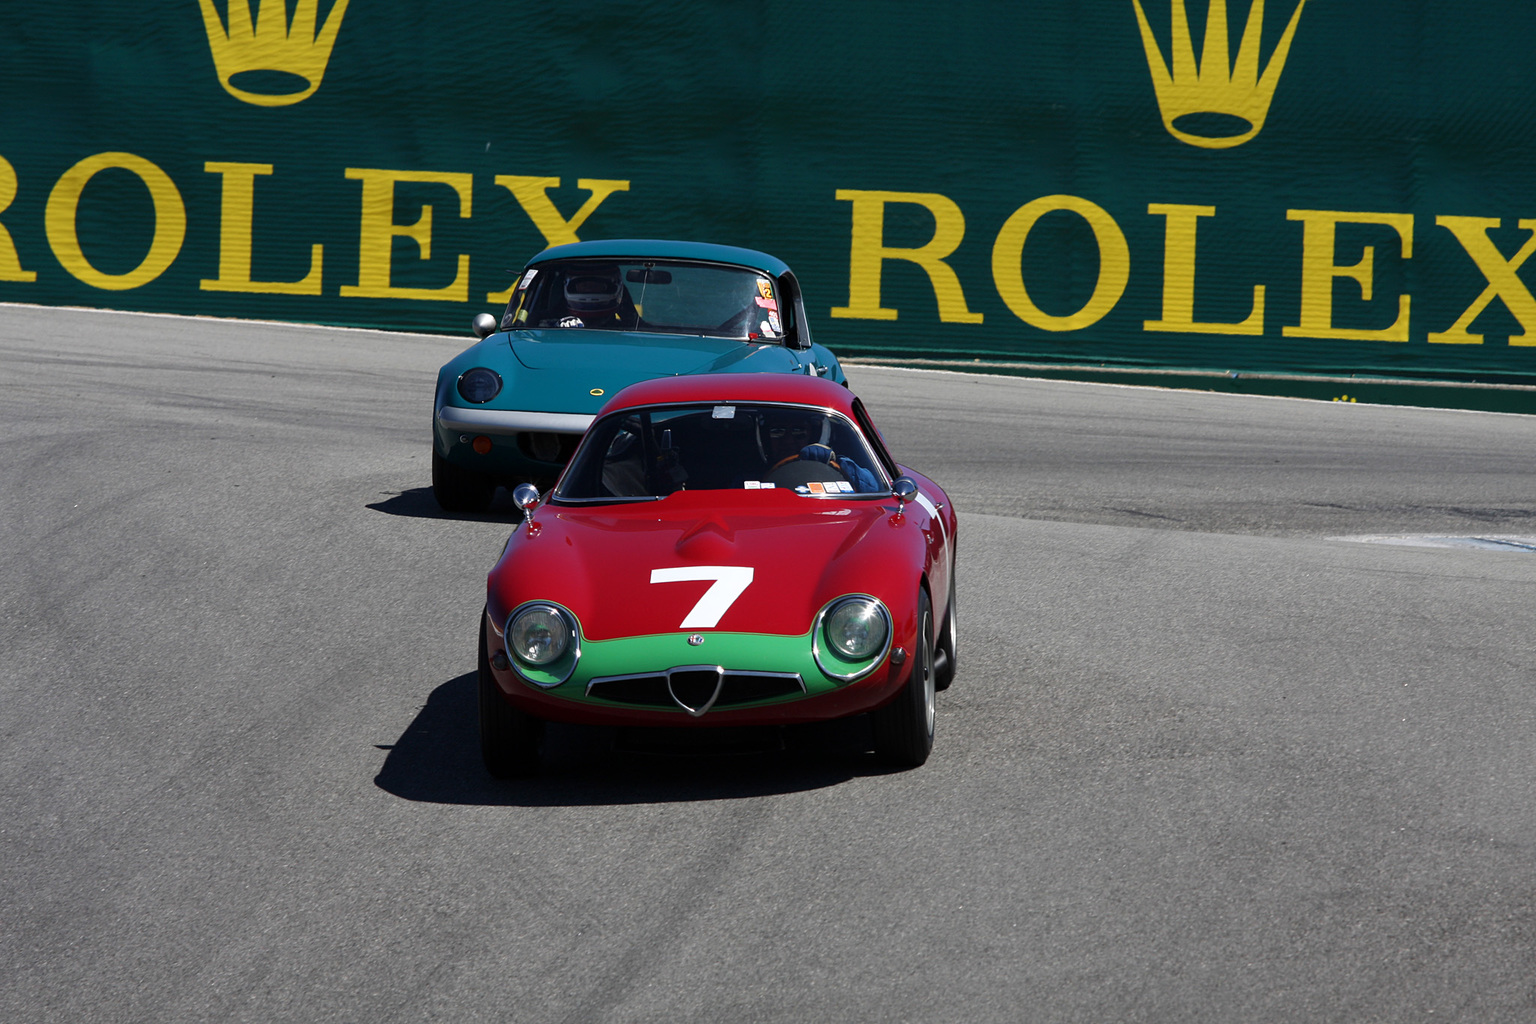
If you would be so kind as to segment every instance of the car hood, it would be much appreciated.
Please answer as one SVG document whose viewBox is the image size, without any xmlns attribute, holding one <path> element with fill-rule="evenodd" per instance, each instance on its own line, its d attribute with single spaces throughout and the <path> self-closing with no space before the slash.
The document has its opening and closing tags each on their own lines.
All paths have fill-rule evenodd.
<svg viewBox="0 0 1536 1024">
<path fill-rule="evenodd" d="M 510 347 L 516 359 L 527 369 L 588 373 L 595 366 L 610 374 L 635 379 L 680 374 L 746 371 L 793 371 L 797 360 L 784 346 L 706 337 L 573 329 L 512 331 L 508 335 Z"/>
<path fill-rule="evenodd" d="M 596 640 L 687 631 L 717 631 L 801 635 L 810 630 L 817 612 L 831 599 L 846 593 L 867 593 L 883 599 L 896 617 L 913 597 L 922 557 L 922 534 L 912 516 L 896 516 L 894 501 L 810 498 L 779 490 L 680 492 L 660 501 L 596 507 L 546 506 L 537 510 L 534 527 L 519 526 L 489 579 L 492 615 L 503 615 L 527 600 L 561 603 L 578 617 L 585 637 Z M 713 598 L 722 609 L 715 625 L 684 625 L 718 580 L 723 580 Z M 655 570 L 696 570 L 698 580 L 652 581 Z M 730 581 L 746 582 L 747 573 L 751 581 L 732 599 Z"/>
</svg>

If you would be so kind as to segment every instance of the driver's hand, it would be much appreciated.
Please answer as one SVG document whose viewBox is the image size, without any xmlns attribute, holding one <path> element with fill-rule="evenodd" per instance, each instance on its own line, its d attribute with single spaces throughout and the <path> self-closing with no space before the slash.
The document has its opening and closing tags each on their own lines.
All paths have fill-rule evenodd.
<svg viewBox="0 0 1536 1024">
<path fill-rule="evenodd" d="M 823 463 L 836 464 L 836 454 L 828 445 L 818 443 L 805 446 L 799 453 L 801 459 L 817 461 Z"/>
</svg>

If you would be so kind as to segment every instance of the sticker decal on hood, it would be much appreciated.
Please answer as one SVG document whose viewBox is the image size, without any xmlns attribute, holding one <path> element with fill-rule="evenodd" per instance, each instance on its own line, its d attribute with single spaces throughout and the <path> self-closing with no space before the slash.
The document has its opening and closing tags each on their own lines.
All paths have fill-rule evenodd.
<svg viewBox="0 0 1536 1024">
<path fill-rule="evenodd" d="M 650 583 L 709 581 L 711 585 L 683 619 L 678 629 L 713 628 L 752 582 L 754 571 L 750 566 L 685 566 L 681 567 L 652 569 L 650 576 Z"/>
</svg>

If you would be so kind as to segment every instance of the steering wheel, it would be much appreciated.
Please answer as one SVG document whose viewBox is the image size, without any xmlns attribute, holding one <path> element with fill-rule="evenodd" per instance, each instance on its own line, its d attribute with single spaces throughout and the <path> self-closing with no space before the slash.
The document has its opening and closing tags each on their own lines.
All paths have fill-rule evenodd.
<svg viewBox="0 0 1536 1024">
<path fill-rule="evenodd" d="M 802 456 L 798 453 L 794 453 L 785 457 L 771 467 L 770 472 L 793 462 L 801 460 Z M 840 470 L 839 462 L 834 454 L 825 464 Z M 820 462 L 820 460 L 807 460 L 812 461 Z"/>
<path fill-rule="evenodd" d="M 834 466 L 812 459 L 802 459 L 797 455 L 792 455 L 776 465 L 763 476 L 764 481 L 787 487 L 792 487 L 811 482 L 834 482 L 846 480 L 844 474 Z"/>
<path fill-rule="evenodd" d="M 733 315 L 717 326 L 716 331 L 736 335 L 749 333 L 746 329 L 750 327 L 753 314 L 753 309 L 749 307 Z"/>
</svg>

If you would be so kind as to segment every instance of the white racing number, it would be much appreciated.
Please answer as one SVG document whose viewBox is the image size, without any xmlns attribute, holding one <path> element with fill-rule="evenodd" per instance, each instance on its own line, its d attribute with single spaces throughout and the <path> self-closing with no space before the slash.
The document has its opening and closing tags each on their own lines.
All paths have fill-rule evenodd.
<svg viewBox="0 0 1536 1024">
<path fill-rule="evenodd" d="M 735 601 L 753 581 L 753 567 L 725 566 L 686 566 L 653 569 L 650 578 L 651 584 L 696 581 L 711 581 L 711 585 L 681 622 L 678 629 L 711 628 L 715 626 Z"/>
</svg>

